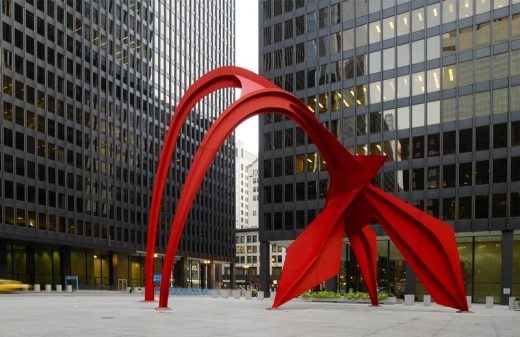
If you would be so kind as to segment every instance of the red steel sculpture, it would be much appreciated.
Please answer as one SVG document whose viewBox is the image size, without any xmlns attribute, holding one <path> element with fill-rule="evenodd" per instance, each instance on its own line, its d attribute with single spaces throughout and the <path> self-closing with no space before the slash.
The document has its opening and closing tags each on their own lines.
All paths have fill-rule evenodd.
<svg viewBox="0 0 520 337">
<path fill-rule="evenodd" d="M 273 307 L 276 308 L 322 282 L 336 275 L 339 271 L 343 237 L 347 235 L 355 254 L 373 305 L 377 305 L 376 254 L 376 235 L 368 225 L 372 220 L 379 223 L 437 303 L 464 311 L 468 309 L 454 231 L 450 226 L 370 184 L 372 179 L 385 161 L 385 156 L 352 156 L 299 99 L 256 74 L 238 67 L 222 67 L 207 73 L 191 86 L 181 100 L 172 118 L 160 159 L 154 185 L 149 223 L 147 248 L 145 301 L 154 301 L 154 286 L 153 282 L 155 242 L 160 206 L 173 151 L 183 123 L 191 109 L 200 99 L 217 90 L 232 87 L 242 89 L 241 97 L 221 114 L 207 132 L 197 152 L 183 187 L 172 223 L 163 266 L 159 302 L 159 308 L 168 308 L 169 282 L 177 248 L 191 206 L 206 173 L 221 145 L 239 124 L 253 115 L 276 112 L 287 116 L 303 129 L 312 140 L 326 163 L 330 181 L 325 208 L 289 247 Z"/>
</svg>

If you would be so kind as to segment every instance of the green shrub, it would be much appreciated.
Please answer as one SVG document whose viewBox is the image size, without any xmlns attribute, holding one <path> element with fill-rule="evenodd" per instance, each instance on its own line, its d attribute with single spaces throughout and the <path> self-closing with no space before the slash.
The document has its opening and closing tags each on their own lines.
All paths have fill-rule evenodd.
<svg viewBox="0 0 520 337">
<path fill-rule="evenodd" d="M 302 297 L 307 298 L 337 298 L 341 297 L 341 294 L 329 291 L 321 291 L 319 292 L 307 292 L 302 295 Z"/>
<path fill-rule="evenodd" d="M 520 303 L 520 296 L 516 296 L 515 299 L 515 301 L 519 301 Z"/>
</svg>

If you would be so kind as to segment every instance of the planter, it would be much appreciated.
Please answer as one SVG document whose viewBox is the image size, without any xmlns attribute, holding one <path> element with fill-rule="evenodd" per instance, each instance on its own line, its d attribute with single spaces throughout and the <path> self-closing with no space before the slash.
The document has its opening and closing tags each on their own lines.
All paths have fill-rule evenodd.
<svg viewBox="0 0 520 337">
<path fill-rule="evenodd" d="M 389 297 L 385 299 L 380 301 L 381 304 L 397 304 L 397 297 Z"/>
<path fill-rule="evenodd" d="M 344 302 L 344 301 L 343 297 L 302 297 L 301 300 L 307 302 L 324 302 L 333 303 Z"/>
</svg>

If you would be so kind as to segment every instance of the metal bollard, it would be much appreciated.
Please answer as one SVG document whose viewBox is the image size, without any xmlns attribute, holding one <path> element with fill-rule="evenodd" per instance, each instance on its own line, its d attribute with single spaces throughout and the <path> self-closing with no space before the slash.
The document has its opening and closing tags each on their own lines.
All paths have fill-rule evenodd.
<svg viewBox="0 0 520 337">
<path fill-rule="evenodd" d="M 404 304 L 405 306 L 409 306 L 414 305 L 415 301 L 415 295 L 413 294 L 405 294 L 404 299 Z"/>
<path fill-rule="evenodd" d="M 493 308 L 494 299 L 493 296 L 486 296 L 486 308 L 490 308 L 489 309 Z"/>
<path fill-rule="evenodd" d="M 264 300 L 264 291 L 258 291 L 257 298 L 257 300 Z"/>
<path fill-rule="evenodd" d="M 431 295 L 424 295 L 423 300 L 423 305 L 426 306 L 430 306 L 431 304 Z"/>
</svg>

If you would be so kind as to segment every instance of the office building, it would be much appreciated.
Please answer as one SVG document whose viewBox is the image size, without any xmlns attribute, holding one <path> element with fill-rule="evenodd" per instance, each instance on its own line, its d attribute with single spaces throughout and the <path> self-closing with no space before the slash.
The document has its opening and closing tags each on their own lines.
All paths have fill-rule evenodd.
<svg viewBox="0 0 520 337">
<path fill-rule="evenodd" d="M 441 1 L 373 0 L 275 1 L 259 1 L 260 29 L 260 73 L 300 98 L 337 139 L 353 154 L 378 154 L 387 156 L 386 162 L 374 180 L 374 184 L 453 226 L 456 233 L 467 293 L 477 302 L 483 302 L 486 296 L 494 296 L 496 303 L 506 303 L 511 294 L 520 295 L 520 0 L 445 0 Z M 328 187 L 326 166 L 313 144 L 293 122 L 277 114 L 262 116 L 260 124 L 260 216 L 261 264 L 268 259 L 268 242 L 291 241 L 313 220 L 323 207 Z M 406 293 L 424 294 L 425 290 L 381 228 L 374 224 L 378 236 L 378 287 L 401 296 Z M 329 287 L 343 291 L 363 289 L 360 274 L 350 247 L 346 240 L 339 276 L 330 282 Z M 266 288 L 269 279 L 262 275 Z"/>
<path fill-rule="evenodd" d="M 31 284 L 62 284 L 65 275 L 78 275 L 80 288 L 113 288 L 120 284 L 143 286 L 148 214 L 155 171 L 164 139 L 174 108 L 187 88 L 208 70 L 234 63 L 234 0 L 200 0 L 176 2 L 160 0 L 105 1 L 33 1 L 5 0 L 1 2 L 0 78 L 2 90 L 0 101 L 2 109 L 1 124 L 0 235 L 0 278 L 13 278 Z M 173 286 L 213 287 L 213 277 L 222 262 L 234 262 L 234 140 L 232 136 L 223 146 L 209 171 L 192 209 L 180 244 L 174 273 Z M 177 199 L 198 146 L 214 118 L 234 100 L 233 90 L 223 90 L 209 96 L 193 110 L 183 128 L 171 167 L 160 217 L 156 274 L 161 268 L 161 261 Z"/>
</svg>

